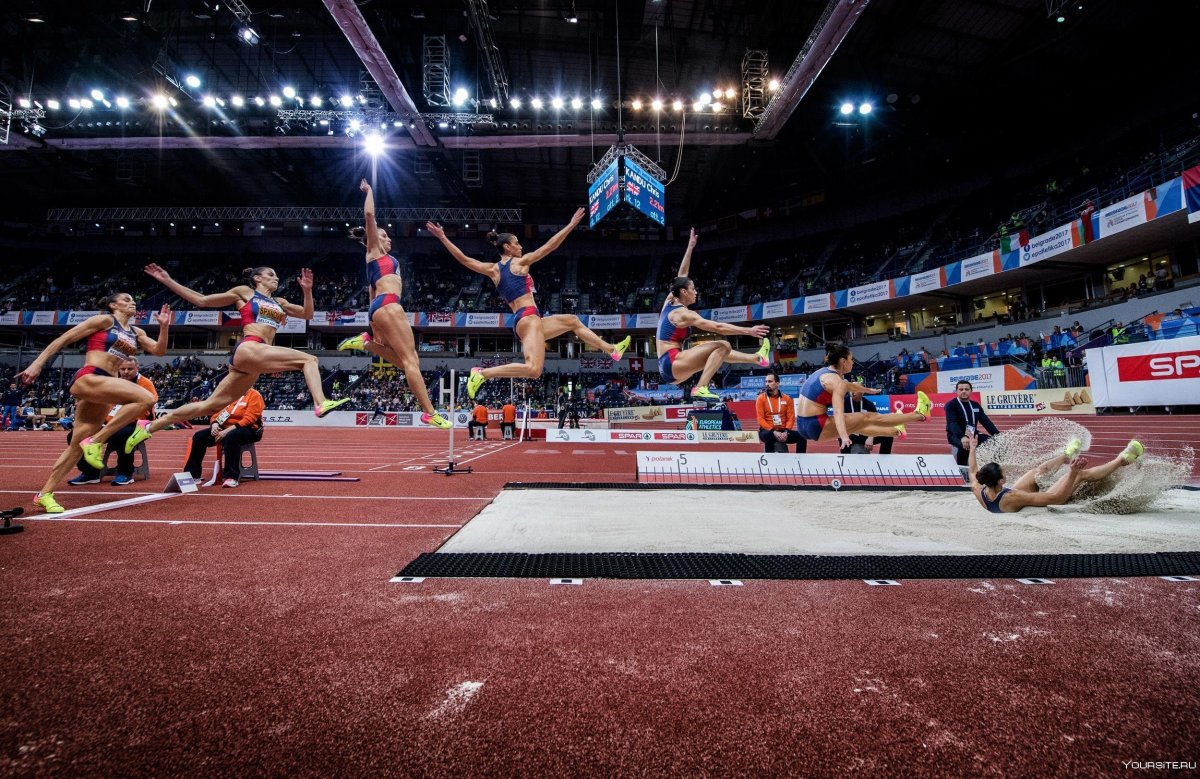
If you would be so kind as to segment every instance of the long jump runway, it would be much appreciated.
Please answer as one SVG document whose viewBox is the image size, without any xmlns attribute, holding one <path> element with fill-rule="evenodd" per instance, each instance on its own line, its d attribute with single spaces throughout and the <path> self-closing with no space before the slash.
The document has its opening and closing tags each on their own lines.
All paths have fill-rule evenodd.
<svg viewBox="0 0 1200 779">
<path fill-rule="evenodd" d="M 21 517 L 26 532 L 0 538 L 0 582 L 9 604 L 0 614 L 6 669 L 0 685 L 0 772 L 10 775 L 374 775 L 400 772 L 422 776 L 588 774 L 639 776 L 654 772 L 690 775 L 975 775 L 991 767 L 1013 774 L 1107 775 L 1123 771 L 1123 760 L 1195 759 L 1198 739 L 1190 714 L 1200 703 L 1200 581 L 1101 576 L 1028 586 L 1010 578 L 904 579 L 889 587 L 859 581 L 740 580 L 721 587 L 704 580 L 586 579 L 557 587 L 547 578 L 429 578 L 393 583 L 397 570 L 487 526 L 482 520 L 524 504 L 526 538 L 559 532 L 555 546 L 589 536 L 569 515 L 590 513 L 579 490 L 534 501 L 529 490 L 504 490 L 512 481 L 634 482 L 633 448 L 460 442 L 458 461 L 472 458 L 473 474 L 445 477 L 428 470 L 445 462 L 445 432 L 360 429 L 332 435 L 278 428 L 258 446 L 260 467 L 334 470 L 362 479 L 357 483 L 253 482 L 67 520 Z M 917 526 L 904 493 L 730 492 L 735 520 L 764 526 L 796 512 L 809 517 L 779 540 L 798 552 L 832 552 L 840 519 L 856 512 L 862 549 L 900 553 L 936 541 L 952 554 L 981 549 L 988 540 L 954 523 L 953 493 L 924 493 L 921 506 L 932 518 L 920 537 L 903 534 Z M 61 434 L 0 435 L 0 505 L 27 504 L 63 445 Z M 624 515 L 699 543 L 701 525 L 721 518 L 710 490 L 689 499 L 642 504 L 650 491 L 616 491 L 601 513 Z M 1087 532 L 1101 538 L 1139 537 L 1139 517 L 1096 517 L 1092 527 L 1042 511 L 997 520 L 964 502 L 963 521 L 998 532 L 1017 521 L 1062 544 Z M 154 493 L 182 460 L 187 433 L 166 431 L 149 442 L 153 479 L 129 492 L 103 484 L 57 492 L 68 508 Z M 1196 418 L 1093 419 L 1093 449 L 1119 450 L 1134 428 L 1150 448 L 1198 440 Z M 936 421 L 898 443 L 897 452 L 946 452 Z"/>
</svg>

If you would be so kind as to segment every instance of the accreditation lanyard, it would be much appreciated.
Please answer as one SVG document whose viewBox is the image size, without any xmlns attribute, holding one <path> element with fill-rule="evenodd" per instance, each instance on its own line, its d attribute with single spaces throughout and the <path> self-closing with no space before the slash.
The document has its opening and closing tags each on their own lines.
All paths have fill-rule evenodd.
<svg viewBox="0 0 1200 779">
<path fill-rule="evenodd" d="M 766 398 L 772 421 L 776 425 L 782 425 L 782 417 L 783 397 L 782 392 L 778 398 L 778 403 L 776 408 L 771 408 L 771 396 L 766 392 Z"/>
<path fill-rule="evenodd" d="M 958 403 L 963 410 L 964 416 L 964 420 L 968 421 L 968 427 L 975 428 L 975 412 L 972 404 L 970 403 L 965 404 L 958 398 Z M 969 420 L 968 419 L 968 409 L 970 413 Z"/>
</svg>

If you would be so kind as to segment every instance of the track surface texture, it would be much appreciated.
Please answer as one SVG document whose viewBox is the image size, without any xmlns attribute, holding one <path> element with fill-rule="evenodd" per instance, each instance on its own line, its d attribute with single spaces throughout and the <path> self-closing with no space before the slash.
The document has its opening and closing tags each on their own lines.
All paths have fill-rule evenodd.
<svg viewBox="0 0 1200 779">
<path fill-rule="evenodd" d="M 1200 761 L 1200 582 L 1139 578 L 1065 579 L 1048 586 L 1011 580 L 905 580 L 898 586 L 869 586 L 861 581 L 750 581 L 720 588 L 702 580 L 586 580 L 579 587 L 535 579 L 429 579 L 415 584 L 388 581 L 419 554 L 435 551 L 513 480 L 633 482 L 633 447 L 459 442 L 457 459 L 476 471 L 447 478 L 429 470 L 445 463 L 446 433 L 432 431 L 270 429 L 258 449 L 261 468 L 341 471 L 359 483 L 254 482 L 66 520 L 27 515 L 24 533 L 0 538 L 0 640 L 5 649 L 0 695 L 0 776 L 510 776 L 516 775 L 709 776 L 1109 776 L 1150 761 Z M 0 434 L 0 506 L 27 505 L 64 442 L 60 433 Z M 1089 420 L 1097 456 L 1110 456 L 1136 434 L 1150 449 L 1197 441 L 1200 418 L 1103 417 Z M 56 495 L 69 508 L 156 492 L 182 462 L 187 432 L 160 432 L 149 444 L 153 478 L 130 487 L 61 487 Z M 897 445 L 897 452 L 946 452 L 942 426 L 934 420 Z"/>
</svg>

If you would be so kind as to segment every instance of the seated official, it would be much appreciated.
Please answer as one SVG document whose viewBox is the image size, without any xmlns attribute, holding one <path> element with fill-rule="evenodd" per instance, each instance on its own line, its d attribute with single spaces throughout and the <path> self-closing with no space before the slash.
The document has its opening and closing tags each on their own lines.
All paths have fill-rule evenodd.
<svg viewBox="0 0 1200 779">
<path fill-rule="evenodd" d="M 842 454 L 870 454 L 878 446 L 877 453 L 882 455 L 891 454 L 894 437 L 888 436 L 866 436 L 855 434 L 850 434 L 850 445 L 840 450 Z M 845 395 L 844 406 L 846 414 L 866 412 L 879 413 L 876 405 L 861 392 L 852 390 Z"/>
<path fill-rule="evenodd" d="M 107 443 L 117 450 L 116 472 L 111 484 L 115 486 L 124 486 L 134 483 L 134 453 L 125 453 L 125 443 L 136 428 L 138 420 L 134 420 L 113 434 Z M 136 383 L 150 393 L 154 403 L 158 401 L 158 394 L 155 386 L 150 379 L 140 374 L 138 360 L 134 357 L 121 362 L 118 367 L 118 377 Z M 67 482 L 70 486 L 77 486 L 101 483 L 102 472 L 89 464 L 82 456 L 76 464 L 80 474 Z M 113 405 L 107 416 L 107 420 L 111 420 L 120 409 L 121 405 Z M 154 420 L 153 404 L 145 419 Z M 66 426 L 68 430 L 73 423 L 72 419 Z M 68 443 L 71 439 L 71 433 L 68 433 Z"/>
<path fill-rule="evenodd" d="M 203 459 L 209 447 L 217 445 L 222 447 L 224 461 L 222 487 L 233 488 L 238 486 L 241 473 L 242 450 L 248 445 L 261 440 L 263 433 L 263 415 L 265 404 L 263 397 L 257 390 L 251 388 L 240 398 L 223 409 L 208 426 L 198 429 L 190 439 L 185 468 L 194 478 L 201 479 Z"/>
<path fill-rule="evenodd" d="M 502 438 L 507 432 L 511 437 L 516 437 L 516 406 L 511 402 L 503 404 L 502 411 L 502 419 L 501 426 Z"/>
<path fill-rule="evenodd" d="M 481 435 L 485 440 L 487 437 L 487 430 L 489 415 L 487 407 L 481 404 L 477 404 L 472 413 L 472 417 L 468 422 L 469 437 L 474 437 L 474 433 L 475 429 L 481 429 Z"/>
<path fill-rule="evenodd" d="M 954 451 L 958 465 L 964 466 L 968 464 L 970 440 L 973 436 L 977 444 L 981 444 L 991 436 L 999 433 L 998 429 L 984 411 L 979 403 L 971 399 L 973 388 L 971 382 L 963 380 L 956 384 L 956 399 L 947 401 L 945 405 L 947 438 Z"/>
<path fill-rule="evenodd" d="M 756 414 L 759 427 L 759 438 L 763 443 L 765 453 L 775 453 L 777 444 L 782 444 L 785 453 L 790 442 L 796 444 L 796 453 L 806 453 L 807 442 L 795 428 L 795 412 L 793 399 L 780 391 L 778 374 L 772 372 L 767 374 L 765 381 L 765 389 L 756 400 Z"/>
</svg>

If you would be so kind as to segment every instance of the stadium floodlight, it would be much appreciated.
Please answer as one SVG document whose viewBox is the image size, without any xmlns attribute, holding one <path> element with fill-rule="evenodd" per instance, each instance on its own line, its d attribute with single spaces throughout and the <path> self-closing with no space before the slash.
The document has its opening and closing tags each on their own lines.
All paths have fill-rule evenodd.
<svg viewBox="0 0 1200 779">
<path fill-rule="evenodd" d="M 551 101 L 552 107 L 556 110 L 560 110 L 565 106 L 564 99 L 560 96 L 554 96 Z"/>
<path fill-rule="evenodd" d="M 720 99 L 723 93 L 720 88 L 714 88 L 711 93 L 713 99 Z"/>
<path fill-rule="evenodd" d="M 94 105 L 93 101 L 87 98 L 84 98 L 79 101 L 81 105 L 84 109 L 91 109 Z"/>
<path fill-rule="evenodd" d="M 843 115 L 847 115 L 851 114 L 854 110 L 854 104 L 847 102 L 840 105 L 840 113 Z"/>
<path fill-rule="evenodd" d="M 193 74 L 188 74 L 185 78 L 185 82 L 189 87 L 194 88 L 198 88 L 201 84 L 200 78 Z"/>
<path fill-rule="evenodd" d="M 168 104 L 168 101 L 166 96 L 162 94 L 155 94 L 151 100 L 153 107 L 159 110 L 163 110 L 167 108 Z"/>
<path fill-rule="evenodd" d="M 351 132 L 356 132 L 361 129 L 361 122 L 357 119 L 352 119 L 349 124 L 349 128 Z"/>
<path fill-rule="evenodd" d="M 203 105 L 208 108 L 212 108 L 216 107 L 216 102 L 214 97 L 210 95 L 205 95 L 202 99 Z"/>
<path fill-rule="evenodd" d="M 32 104 L 31 100 L 27 98 L 20 98 L 18 103 L 21 108 L 31 108 Z"/>
<path fill-rule="evenodd" d="M 279 96 L 275 95 L 269 95 L 268 102 L 274 107 L 278 107 L 282 105 L 282 100 Z"/>
<path fill-rule="evenodd" d="M 451 101 L 454 106 L 459 107 L 465 104 L 469 97 L 468 91 L 462 87 L 458 87 L 455 91 L 452 97 Z"/>
<path fill-rule="evenodd" d="M 171 107 L 178 107 L 178 101 L 172 96 L 168 96 L 167 100 Z"/>
<path fill-rule="evenodd" d="M 494 98 L 490 98 L 488 102 L 490 107 L 494 109 L 498 107 L 498 99 Z"/>
<path fill-rule="evenodd" d="M 260 37 L 256 31 L 250 27 L 246 26 L 241 28 L 239 35 L 244 42 L 249 45 L 255 45 L 259 42 Z"/>
<path fill-rule="evenodd" d="M 377 133 L 370 133 L 365 136 L 364 141 L 364 147 L 367 153 L 372 157 L 376 157 L 383 153 L 385 146 L 383 137 Z"/>
<path fill-rule="evenodd" d="M 79 100 L 75 98 L 71 98 L 68 102 L 69 107 L 77 110 L 81 108 L 81 104 Z"/>
<path fill-rule="evenodd" d="M 230 101 L 233 106 L 239 108 L 244 106 L 245 102 L 243 97 L 235 94 L 231 97 Z"/>
<path fill-rule="evenodd" d="M 673 109 L 677 112 L 682 111 L 684 107 L 683 101 L 679 99 L 675 99 L 672 105 Z"/>
<path fill-rule="evenodd" d="M 353 99 L 348 95 L 343 95 L 339 98 L 339 102 L 342 107 L 347 108 L 351 107 L 353 103 Z"/>
<path fill-rule="evenodd" d="M 703 106 L 708 105 L 711 101 L 711 97 L 707 92 L 700 95 L 697 101 L 699 105 Z"/>
<path fill-rule="evenodd" d="M 726 99 L 733 99 L 737 93 L 735 89 L 730 87 L 725 89 L 724 95 Z"/>
<path fill-rule="evenodd" d="M 128 98 L 123 96 L 118 96 L 116 99 L 116 104 L 118 108 L 125 109 L 129 108 L 130 102 Z"/>
<path fill-rule="evenodd" d="M 593 98 L 591 101 L 591 108 L 594 110 L 599 110 L 602 108 L 603 104 L 600 98 Z"/>
<path fill-rule="evenodd" d="M 536 110 L 540 110 L 543 106 L 543 102 L 539 97 L 534 97 L 531 102 L 532 107 Z"/>
<path fill-rule="evenodd" d="M 60 107 L 60 101 L 53 99 L 47 100 L 47 107 L 51 110 L 58 110 Z"/>
<path fill-rule="evenodd" d="M 522 106 L 522 100 L 518 97 L 513 97 L 510 101 L 511 107 L 515 109 L 520 109 Z"/>
<path fill-rule="evenodd" d="M 656 98 L 651 102 L 651 106 L 654 111 L 661 111 L 663 107 L 663 103 L 660 99 Z"/>
<path fill-rule="evenodd" d="M 858 110 L 861 115 L 866 115 L 870 114 L 873 110 L 873 105 L 869 102 L 865 102 L 860 105 Z"/>
<path fill-rule="evenodd" d="M 768 87 L 769 91 L 777 91 L 780 87 L 780 80 L 773 78 L 769 80 Z"/>
<path fill-rule="evenodd" d="M 582 100 L 578 97 L 574 97 L 571 101 L 571 105 L 572 109 L 576 110 L 580 110 L 583 105 Z"/>
<path fill-rule="evenodd" d="M 703 103 L 697 101 L 692 104 L 693 112 L 700 112 L 704 107 Z"/>
<path fill-rule="evenodd" d="M 284 87 L 282 91 L 284 96 L 289 99 L 292 99 L 296 97 L 296 91 L 293 87 L 289 85 Z"/>
<path fill-rule="evenodd" d="M 93 89 L 90 93 L 92 99 L 96 101 L 100 101 L 104 99 L 104 94 L 101 90 L 97 89 Z"/>
<path fill-rule="evenodd" d="M 265 105 L 265 99 L 260 96 L 255 96 L 254 101 L 257 106 L 261 107 Z"/>
<path fill-rule="evenodd" d="M 642 101 L 639 99 L 634 99 L 631 104 L 632 110 L 641 110 L 642 106 Z"/>
<path fill-rule="evenodd" d="M 711 108 L 714 113 L 717 113 L 723 110 L 724 106 L 721 102 L 714 102 L 711 104 Z"/>
<path fill-rule="evenodd" d="M 316 108 L 320 108 L 323 104 L 323 101 L 321 97 L 317 95 L 313 95 L 309 101 L 312 106 Z"/>
</svg>

